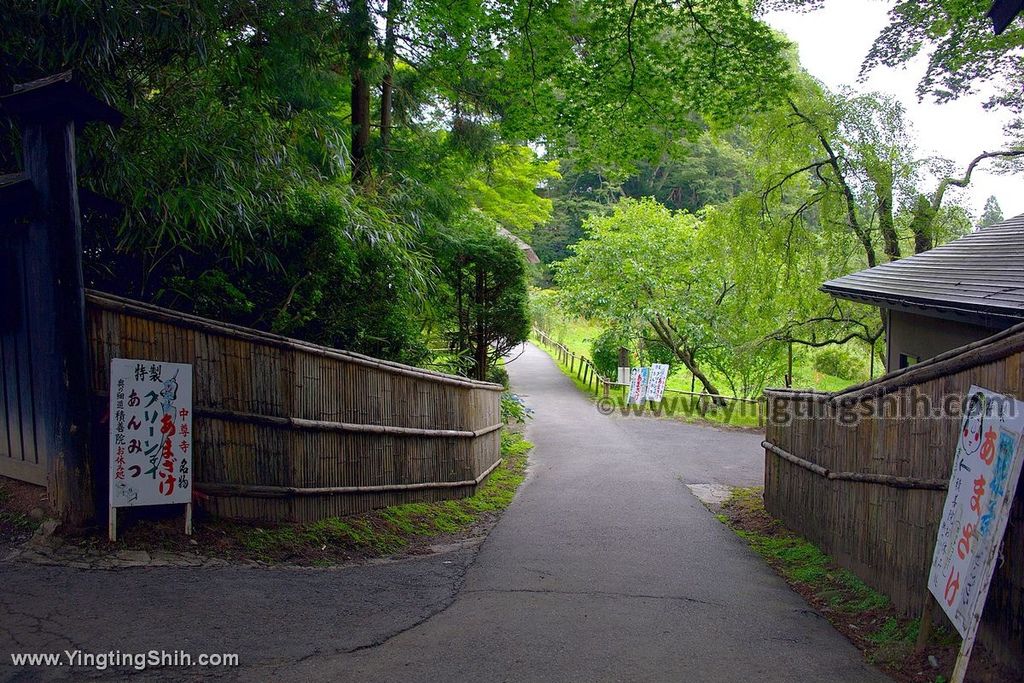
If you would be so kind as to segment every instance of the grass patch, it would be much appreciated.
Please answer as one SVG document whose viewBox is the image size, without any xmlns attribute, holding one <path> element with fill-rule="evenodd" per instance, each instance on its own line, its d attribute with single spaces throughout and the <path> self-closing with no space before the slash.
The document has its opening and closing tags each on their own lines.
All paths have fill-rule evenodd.
<svg viewBox="0 0 1024 683">
<path fill-rule="evenodd" d="M 37 514 L 34 519 L 31 513 L 33 509 L 38 508 L 37 513 L 45 508 L 41 498 L 45 495 L 45 490 L 36 486 L 6 478 L 0 476 L 0 545 L 13 545 L 24 541 L 36 531 L 42 522 L 42 516 Z"/>
<path fill-rule="evenodd" d="M 915 654 L 914 649 L 920 626 L 919 620 L 900 616 L 886 596 L 871 588 L 851 572 L 839 566 L 815 545 L 789 530 L 767 513 L 764 507 L 761 487 L 735 488 L 716 517 L 727 525 L 772 567 L 799 593 L 862 651 L 868 660 L 899 681 L 932 683 L 950 674 L 959 643 L 957 635 L 941 628 L 933 629 L 928 645 L 923 652 Z M 937 670 L 928 663 L 929 654 L 940 663 Z"/>
<path fill-rule="evenodd" d="M 796 388 L 808 388 L 823 391 L 839 391 L 868 379 L 869 358 L 862 348 L 859 352 L 863 362 L 855 377 L 849 380 L 816 370 L 814 361 L 815 351 L 797 346 L 794 350 L 793 383 Z M 551 337 L 578 355 L 591 356 L 591 342 L 605 331 L 602 326 L 591 321 L 565 315 L 555 317 L 548 321 Z M 675 370 L 666 383 L 666 388 L 688 391 L 694 388 L 700 392 L 700 384 L 684 366 Z M 724 377 L 712 368 L 704 369 L 716 386 L 728 393 L 728 384 Z M 786 368 L 780 364 L 778 372 L 779 378 L 770 385 L 781 386 L 781 376 Z M 711 414 L 707 417 L 708 421 L 720 421 L 722 417 Z M 881 373 L 881 363 L 876 364 L 876 376 Z M 693 415 L 700 420 L 699 414 L 693 410 Z"/>
</svg>

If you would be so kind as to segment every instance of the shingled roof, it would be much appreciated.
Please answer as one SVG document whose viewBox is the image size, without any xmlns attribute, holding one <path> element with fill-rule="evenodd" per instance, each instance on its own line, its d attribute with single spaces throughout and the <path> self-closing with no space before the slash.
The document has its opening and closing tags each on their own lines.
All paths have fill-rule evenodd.
<svg viewBox="0 0 1024 683">
<path fill-rule="evenodd" d="M 1024 213 L 997 224 L 979 229 L 961 238 L 923 253 L 867 269 L 825 282 L 820 289 L 834 296 L 877 305 L 956 319 L 966 319 L 990 325 L 1007 326 L 1024 321 Z"/>
</svg>

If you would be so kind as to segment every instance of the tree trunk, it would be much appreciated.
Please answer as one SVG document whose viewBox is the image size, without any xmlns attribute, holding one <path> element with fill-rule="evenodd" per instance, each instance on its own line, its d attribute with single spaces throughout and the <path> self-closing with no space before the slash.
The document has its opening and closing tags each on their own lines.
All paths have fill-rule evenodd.
<svg viewBox="0 0 1024 683">
<path fill-rule="evenodd" d="M 892 183 L 889 177 L 875 180 L 875 188 L 877 200 L 879 226 L 883 237 L 885 253 L 889 261 L 895 261 L 901 258 L 901 251 L 893 215 Z"/>
<path fill-rule="evenodd" d="M 716 406 L 723 407 L 726 403 L 724 399 L 717 397 L 721 395 L 719 391 L 701 370 L 695 360 L 693 350 L 682 341 L 677 339 L 677 335 L 673 334 L 673 329 L 668 321 L 659 317 L 648 320 L 660 339 L 687 368 L 696 379 L 700 381 L 705 391 L 716 397 L 712 399 Z"/>
<path fill-rule="evenodd" d="M 912 210 L 911 228 L 914 238 L 915 253 L 919 254 L 932 248 L 934 244 L 933 224 L 937 213 L 932 204 L 924 195 L 918 195 Z"/>
<path fill-rule="evenodd" d="M 700 369 L 695 360 L 692 350 L 684 345 L 681 345 L 675 348 L 674 353 L 678 357 L 697 380 L 700 381 L 705 390 L 713 396 L 712 400 L 715 405 L 719 407 L 725 407 L 726 401 L 720 397 L 721 393 Z"/>
<path fill-rule="evenodd" d="M 390 143 L 392 124 L 393 94 L 393 80 L 396 45 L 396 22 L 400 4 L 400 0 L 388 0 L 387 5 L 384 49 L 385 71 L 382 81 L 381 91 L 380 134 L 381 148 L 386 152 Z"/>
<path fill-rule="evenodd" d="M 811 118 L 802 112 L 793 101 L 789 100 L 790 109 L 813 130 L 823 150 L 827 156 L 827 163 L 833 172 L 842 192 L 846 210 L 848 226 L 858 239 L 864 248 L 868 266 L 873 267 L 877 264 L 877 260 L 872 242 L 869 226 L 863 226 L 858 217 L 856 198 L 843 173 L 839 157 L 835 152 L 828 139 Z"/>
<path fill-rule="evenodd" d="M 349 12 L 350 33 L 348 51 L 351 75 L 351 149 L 352 167 L 351 176 L 353 184 L 363 184 L 369 176 L 369 161 L 367 157 L 370 127 L 370 106 L 369 83 L 365 75 L 369 65 L 369 46 L 372 35 L 372 29 L 367 0 L 352 0 Z"/>
<path fill-rule="evenodd" d="M 460 256 L 456 263 L 456 283 L 455 287 L 456 297 L 457 332 L 454 344 L 454 349 L 456 356 L 460 361 L 460 365 L 468 346 L 468 338 L 469 332 L 463 290 L 464 272 L 464 264 Z"/>
<path fill-rule="evenodd" d="M 476 379 L 483 380 L 487 377 L 488 353 L 486 323 L 484 312 L 485 308 L 485 273 L 482 265 L 476 264 L 476 289 L 475 293 L 476 313 L 476 322 L 475 375 Z"/>
</svg>

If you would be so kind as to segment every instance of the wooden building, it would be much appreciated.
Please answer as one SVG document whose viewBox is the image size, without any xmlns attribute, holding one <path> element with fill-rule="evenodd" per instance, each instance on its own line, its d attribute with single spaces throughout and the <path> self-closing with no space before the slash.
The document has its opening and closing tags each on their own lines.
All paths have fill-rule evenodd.
<svg viewBox="0 0 1024 683">
<path fill-rule="evenodd" d="M 980 229 L 954 241 L 926 252 L 831 280 L 823 284 L 822 290 L 836 297 L 879 306 L 885 320 L 887 345 L 886 366 L 889 371 L 900 369 L 992 335 L 1024 321 L 1024 218 L 1023 214 L 992 226 Z"/>
</svg>

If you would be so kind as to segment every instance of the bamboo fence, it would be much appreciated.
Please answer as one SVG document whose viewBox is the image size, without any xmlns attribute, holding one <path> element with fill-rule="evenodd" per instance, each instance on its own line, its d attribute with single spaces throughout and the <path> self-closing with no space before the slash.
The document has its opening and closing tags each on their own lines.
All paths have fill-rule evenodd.
<svg viewBox="0 0 1024 683">
<path fill-rule="evenodd" d="M 816 544 L 872 586 L 889 596 L 903 613 L 913 616 L 920 614 L 927 595 L 927 578 L 960 425 L 959 403 L 972 384 L 1024 399 L 1024 325 L 838 393 L 768 390 L 768 422 L 766 430 L 765 504 L 769 512 Z M 1001 556 L 988 597 L 979 639 L 1001 661 L 1021 668 L 1024 649 L 1024 495 L 1018 489 Z"/>
<path fill-rule="evenodd" d="M 193 364 L 194 468 L 198 500 L 216 516 L 271 521 L 309 521 L 413 501 L 431 501 L 470 495 L 500 461 L 500 385 L 428 371 L 180 313 L 96 292 L 86 293 L 88 339 L 92 361 L 91 385 L 97 398 L 108 395 L 110 359 L 119 357 Z"/>
</svg>

